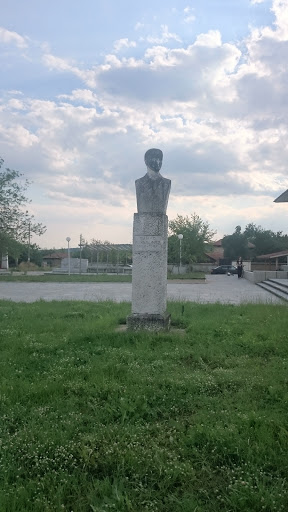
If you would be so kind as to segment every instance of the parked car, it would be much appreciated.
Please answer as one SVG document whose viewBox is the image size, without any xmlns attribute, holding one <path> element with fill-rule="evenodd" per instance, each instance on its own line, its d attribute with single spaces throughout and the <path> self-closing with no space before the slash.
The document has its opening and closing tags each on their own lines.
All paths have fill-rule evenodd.
<svg viewBox="0 0 288 512">
<path fill-rule="evenodd" d="M 217 267 L 212 269 L 211 274 L 225 274 L 229 273 L 233 274 L 237 274 L 237 267 L 236 267 L 232 265 L 221 265 Z"/>
</svg>

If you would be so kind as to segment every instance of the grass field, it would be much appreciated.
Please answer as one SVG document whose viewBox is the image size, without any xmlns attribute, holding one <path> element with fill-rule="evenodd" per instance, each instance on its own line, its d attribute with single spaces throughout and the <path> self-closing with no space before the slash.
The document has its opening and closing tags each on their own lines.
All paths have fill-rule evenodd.
<svg viewBox="0 0 288 512">
<path fill-rule="evenodd" d="M 41 302 L 28 304 L 0 301 L 0 377 L 1 381 L 0 446 L 0 512 L 104 512 L 108 511 L 157 512 L 286 512 L 288 508 L 288 419 L 287 415 L 288 347 L 288 319 L 286 306 L 260 305 L 202 305 L 191 303 L 168 303 L 176 331 L 160 334 L 119 332 L 114 328 L 124 323 L 131 306 L 127 303 Z"/>
<path fill-rule="evenodd" d="M 84 274 L 74 274 L 70 275 L 60 274 L 28 275 L 24 275 L 13 273 L 13 275 L 0 275 L 0 281 L 7 282 L 14 282 L 18 281 L 23 282 L 75 282 L 132 282 L 132 275 L 117 274 L 113 275 L 103 274 L 96 275 Z"/>
<path fill-rule="evenodd" d="M 119 273 L 120 274 L 100 274 L 96 275 L 86 274 L 76 274 L 68 275 L 62 274 L 26 275 L 19 274 L 15 272 L 11 275 L 0 275 L 0 282 L 13 282 L 17 281 L 28 282 L 132 282 L 132 276 Z M 179 279 L 183 280 L 188 279 L 205 279 L 205 274 L 202 272 L 190 272 L 192 273 L 180 274 L 181 275 L 168 274 L 167 279 Z"/>
</svg>

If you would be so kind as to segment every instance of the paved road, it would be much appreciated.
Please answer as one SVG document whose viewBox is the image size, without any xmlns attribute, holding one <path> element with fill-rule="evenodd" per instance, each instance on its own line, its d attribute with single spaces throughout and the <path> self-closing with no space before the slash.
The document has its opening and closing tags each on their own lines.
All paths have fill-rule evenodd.
<svg viewBox="0 0 288 512">
<path fill-rule="evenodd" d="M 0 282 L 0 299 L 11 300 L 17 302 L 34 302 L 41 299 L 46 301 L 59 300 L 75 300 L 94 301 L 113 300 L 117 302 L 127 301 L 131 302 L 131 295 L 132 287 L 131 283 L 35 283 L 13 282 Z M 243 302 L 262 303 L 273 303 L 284 304 L 286 303 L 276 297 L 265 290 L 251 283 L 245 279 L 240 279 L 236 276 L 218 275 L 206 275 L 206 283 L 179 283 L 168 281 L 167 289 L 168 295 L 168 300 L 189 301 L 203 303 L 212 303 L 217 302 L 239 304 Z"/>
</svg>

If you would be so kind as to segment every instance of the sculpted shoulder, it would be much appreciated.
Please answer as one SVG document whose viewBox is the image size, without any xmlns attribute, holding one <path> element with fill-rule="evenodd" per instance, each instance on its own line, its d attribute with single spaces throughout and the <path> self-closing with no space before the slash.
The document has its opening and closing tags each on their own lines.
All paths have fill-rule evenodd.
<svg viewBox="0 0 288 512">
<path fill-rule="evenodd" d="M 144 158 L 147 168 L 147 173 L 141 178 L 135 181 L 137 201 L 137 207 L 138 213 L 160 213 L 164 214 L 166 213 L 171 185 L 171 181 L 163 177 L 159 172 L 162 166 L 163 154 L 161 150 L 153 148 L 146 152 Z"/>
</svg>

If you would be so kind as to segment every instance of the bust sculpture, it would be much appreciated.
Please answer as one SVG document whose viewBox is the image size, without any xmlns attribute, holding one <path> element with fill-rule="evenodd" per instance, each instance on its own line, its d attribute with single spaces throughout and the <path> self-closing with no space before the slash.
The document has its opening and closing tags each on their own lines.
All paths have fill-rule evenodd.
<svg viewBox="0 0 288 512">
<path fill-rule="evenodd" d="M 162 166 L 163 154 L 161 150 L 153 148 L 145 152 L 144 160 L 147 167 L 147 172 L 145 176 L 135 181 L 137 202 L 137 209 L 138 213 L 157 213 L 166 214 L 166 213 L 171 185 L 171 180 L 164 178 L 159 172 Z"/>
</svg>

